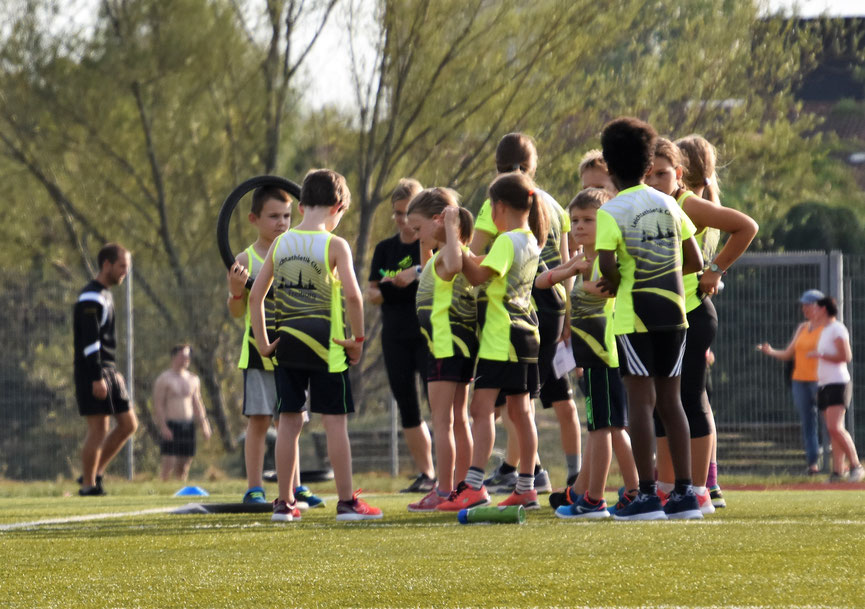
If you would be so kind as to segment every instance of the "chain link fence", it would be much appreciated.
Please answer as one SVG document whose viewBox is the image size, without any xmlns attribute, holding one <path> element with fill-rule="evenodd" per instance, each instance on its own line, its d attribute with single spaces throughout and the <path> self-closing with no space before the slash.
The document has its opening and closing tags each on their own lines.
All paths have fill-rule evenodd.
<svg viewBox="0 0 865 609">
<path fill-rule="evenodd" d="M 727 276 L 725 290 L 714 299 L 719 316 L 719 332 L 713 349 L 717 359 L 712 368 L 712 400 L 719 432 L 719 464 L 724 471 L 771 473 L 803 471 L 805 464 L 797 415 L 791 397 L 786 366 L 755 351 L 756 344 L 765 340 L 779 347 L 787 344 L 801 318 L 798 297 L 806 289 L 817 287 L 839 299 L 844 322 L 851 331 L 854 387 L 862 386 L 865 316 L 858 315 L 865 304 L 865 256 L 815 253 L 753 254 L 744 256 Z M 4 356 L 0 361 L 0 477 L 21 480 L 51 479 L 76 476 L 80 469 L 79 449 L 86 428 L 77 413 L 72 380 L 72 306 L 83 283 L 1 271 L 0 299 L 7 314 L 0 341 Z M 119 369 L 131 373 L 136 408 L 141 424 L 130 453 L 115 460 L 109 473 L 116 475 L 152 474 L 158 471 L 158 440 L 152 417 L 152 382 L 169 364 L 169 351 L 174 344 L 187 341 L 193 348 L 193 369 L 202 379 L 203 394 L 214 428 L 214 437 L 201 447 L 193 465 L 193 474 L 242 475 L 242 377 L 236 366 L 243 320 L 230 320 L 223 302 L 224 290 L 214 289 L 213 294 L 174 294 L 175 298 L 208 304 L 186 309 L 185 317 L 167 320 L 172 310 L 155 306 L 132 276 L 135 305 L 130 311 L 126 285 L 114 289 L 117 317 Z M 371 307 L 367 320 L 370 336 L 362 367 L 353 371 L 359 390 L 358 411 L 349 422 L 357 471 L 374 470 L 395 473 L 412 466 L 394 419 L 376 331 L 378 311 Z M 302 436 L 302 467 L 314 469 L 326 466 L 320 426 L 315 417 Z M 544 423 L 538 426 L 550 439 L 542 443 L 543 460 L 562 462 L 557 431 Z M 865 445 L 865 425 L 856 425 L 855 406 L 848 413 L 848 426 L 861 450 Z M 133 353 L 134 369 L 129 368 L 127 344 Z"/>
</svg>

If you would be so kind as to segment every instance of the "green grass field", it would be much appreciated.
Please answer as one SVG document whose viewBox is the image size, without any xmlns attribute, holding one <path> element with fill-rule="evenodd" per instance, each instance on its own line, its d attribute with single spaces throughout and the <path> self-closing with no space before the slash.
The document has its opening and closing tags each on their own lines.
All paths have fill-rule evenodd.
<svg viewBox="0 0 865 609">
<path fill-rule="evenodd" d="M 331 501 L 326 509 L 305 512 L 301 522 L 272 524 L 268 515 L 173 515 L 152 510 L 179 506 L 190 500 L 170 496 L 180 486 L 155 482 L 111 483 L 107 498 L 61 496 L 74 491 L 74 483 L 0 484 L 0 608 L 322 607 L 816 607 L 865 607 L 865 510 L 862 491 L 727 491 L 729 507 L 701 522 L 566 522 L 556 519 L 550 507 L 530 513 L 526 525 L 459 525 L 453 514 L 409 514 L 405 508 L 409 497 L 381 491 L 365 493 L 366 498 L 386 511 L 382 522 L 336 523 L 332 485 L 315 485 L 316 490 Z M 244 485 L 239 480 L 203 483 L 212 492 L 207 501 L 237 501 Z M 390 479 L 358 477 L 367 488 L 391 489 Z"/>
</svg>

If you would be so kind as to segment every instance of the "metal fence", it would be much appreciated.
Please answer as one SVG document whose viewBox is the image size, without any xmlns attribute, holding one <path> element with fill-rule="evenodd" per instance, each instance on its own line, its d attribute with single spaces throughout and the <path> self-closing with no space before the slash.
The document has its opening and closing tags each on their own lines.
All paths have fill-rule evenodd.
<svg viewBox="0 0 865 609">
<path fill-rule="evenodd" d="M 765 340 L 779 347 L 787 344 L 801 318 L 797 297 L 806 289 L 817 287 L 839 299 L 844 322 L 851 331 L 854 386 L 862 386 L 865 316 L 857 315 L 865 303 L 865 257 L 810 252 L 791 254 L 751 254 L 743 257 L 725 279 L 726 287 L 714 300 L 720 318 L 712 376 L 712 400 L 719 432 L 719 464 L 725 471 L 766 472 L 799 472 L 805 467 L 797 413 L 793 406 L 784 365 L 755 351 L 755 344 Z M 0 361 L 0 477 L 28 480 L 76 476 L 80 468 L 79 451 L 85 428 L 77 414 L 72 383 L 71 344 L 71 309 L 80 284 L 4 271 L 0 273 L 0 302 L 7 314 L 0 341 L 4 356 Z M 235 363 L 242 325 L 225 314 L 224 290 L 214 291 L 212 306 L 195 309 L 185 320 L 185 333 L 166 323 L 164 315 L 142 298 L 132 276 L 135 308 L 129 307 L 126 288 L 115 289 L 118 328 L 120 369 L 133 372 L 136 409 L 142 424 L 134 440 L 134 451 L 116 460 L 109 473 L 117 475 L 156 473 L 159 449 L 150 413 L 152 381 L 168 364 L 168 351 L 173 344 L 188 340 L 198 352 L 193 367 L 202 377 L 205 400 L 213 419 L 217 398 L 224 418 L 222 431 L 201 449 L 193 464 L 194 476 L 215 470 L 230 475 L 242 475 L 242 457 L 238 442 L 245 425 L 241 412 L 242 382 Z M 366 353 L 363 373 L 366 389 L 360 415 L 353 417 L 349 423 L 358 471 L 376 469 L 395 474 L 410 464 L 397 430 L 377 341 L 372 339 Z M 302 434 L 302 466 L 316 468 L 322 465 L 320 429 L 314 419 L 308 431 Z M 540 424 L 550 441 L 543 442 L 542 457 L 562 462 L 556 430 Z M 859 448 L 865 447 L 865 425 L 856 425 L 855 408 L 849 409 L 848 426 Z M 375 328 L 375 311 L 369 312 L 368 327 Z M 176 297 L 202 299 L 202 294 L 181 294 Z"/>
</svg>

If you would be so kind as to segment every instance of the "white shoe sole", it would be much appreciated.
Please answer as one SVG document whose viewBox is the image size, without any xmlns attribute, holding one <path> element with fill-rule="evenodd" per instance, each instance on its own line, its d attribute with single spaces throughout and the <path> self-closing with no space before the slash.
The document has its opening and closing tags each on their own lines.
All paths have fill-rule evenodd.
<svg viewBox="0 0 865 609">
<path fill-rule="evenodd" d="M 700 512 L 704 515 L 709 515 L 714 514 L 716 510 L 714 506 L 711 502 L 707 502 L 700 507 Z"/>
<path fill-rule="evenodd" d="M 668 520 L 673 520 L 682 519 L 686 520 L 691 519 L 703 519 L 703 513 L 699 510 L 688 510 L 683 512 L 679 512 L 674 514 L 666 514 Z"/>
<path fill-rule="evenodd" d="M 337 521 L 351 521 L 374 520 L 381 519 L 383 516 L 383 514 L 374 515 L 364 514 L 344 513 L 346 514 L 339 514 L 335 517 Z"/>
<path fill-rule="evenodd" d="M 556 511 L 556 516 L 563 519 L 601 519 L 608 518 L 612 515 L 606 510 L 598 512 L 590 512 L 582 514 L 576 515 L 563 515 Z"/>
<path fill-rule="evenodd" d="M 273 514 L 271 520 L 274 522 L 291 522 L 295 520 L 300 520 L 300 518 L 295 518 L 290 514 Z"/>
<path fill-rule="evenodd" d="M 621 516 L 617 514 L 613 516 L 614 519 L 620 521 L 643 521 L 666 520 L 668 519 L 667 515 L 662 511 L 655 511 L 653 512 L 649 512 L 627 516 Z"/>
</svg>

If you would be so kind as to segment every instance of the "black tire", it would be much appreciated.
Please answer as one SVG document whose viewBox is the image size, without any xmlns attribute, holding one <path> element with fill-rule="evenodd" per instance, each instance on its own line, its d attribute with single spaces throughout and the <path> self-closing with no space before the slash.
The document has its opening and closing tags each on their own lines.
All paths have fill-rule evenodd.
<svg viewBox="0 0 865 609">
<path fill-rule="evenodd" d="M 218 217 L 216 232 L 217 244 L 220 255 L 227 269 L 231 268 L 235 261 L 235 255 L 229 241 L 229 228 L 232 215 L 239 201 L 248 193 L 261 186 L 271 185 L 282 189 L 299 201 L 301 189 L 299 185 L 287 179 L 277 176 L 263 175 L 251 178 L 238 185 L 228 196 L 222 204 Z M 254 279 L 250 278 L 247 283 L 247 287 L 251 288 Z"/>
</svg>

